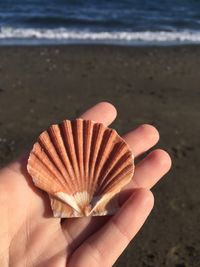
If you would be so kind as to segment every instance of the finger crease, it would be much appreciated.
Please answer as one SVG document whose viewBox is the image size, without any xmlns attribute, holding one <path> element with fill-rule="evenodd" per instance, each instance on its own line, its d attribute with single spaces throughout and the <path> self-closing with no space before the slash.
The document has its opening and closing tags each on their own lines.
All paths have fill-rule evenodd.
<svg viewBox="0 0 200 267">
<path fill-rule="evenodd" d="M 125 228 L 120 226 L 114 218 L 113 219 L 111 222 L 112 223 L 112 227 L 114 227 L 117 232 L 124 238 L 126 243 L 128 242 L 128 244 L 131 240 L 131 237 L 129 233 L 125 230 Z"/>
<path fill-rule="evenodd" d="M 139 184 L 136 180 L 135 178 L 134 180 L 134 175 L 132 181 L 132 182 L 134 186 L 134 188 L 140 188 L 142 186 L 140 185 Z"/>
<path fill-rule="evenodd" d="M 90 240 L 86 241 L 86 243 L 88 247 L 93 253 L 88 254 L 93 258 L 97 265 L 95 266 L 99 266 L 100 260 L 101 259 L 103 258 L 103 254 L 101 250 L 91 242 L 89 241 Z"/>
<path fill-rule="evenodd" d="M 72 235 L 69 231 L 67 231 L 62 228 L 62 230 L 69 244 L 72 244 L 74 239 Z"/>
</svg>

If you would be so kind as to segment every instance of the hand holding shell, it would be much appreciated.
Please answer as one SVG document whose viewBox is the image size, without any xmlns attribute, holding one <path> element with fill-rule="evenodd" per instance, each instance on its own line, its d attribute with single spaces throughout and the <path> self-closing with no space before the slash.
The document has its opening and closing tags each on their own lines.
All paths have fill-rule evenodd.
<svg viewBox="0 0 200 267">
<path fill-rule="evenodd" d="M 118 135 L 116 131 L 103 125 L 102 123 L 98 123 L 88 120 L 77 119 L 72 121 L 66 120 L 59 124 L 53 125 L 39 136 L 38 140 L 34 145 L 29 157 L 27 168 L 32 178 L 35 185 L 49 194 L 54 217 L 59 217 L 63 218 L 72 217 L 92 216 L 112 214 L 118 209 L 118 205 L 116 196 L 123 187 L 132 179 L 134 171 L 133 155 L 125 141 Z"/>
</svg>

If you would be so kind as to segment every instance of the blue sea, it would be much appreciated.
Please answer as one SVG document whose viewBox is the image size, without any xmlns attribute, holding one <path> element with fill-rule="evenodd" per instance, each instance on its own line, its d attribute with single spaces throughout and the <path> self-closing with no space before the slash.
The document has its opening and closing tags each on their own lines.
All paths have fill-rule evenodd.
<svg viewBox="0 0 200 267">
<path fill-rule="evenodd" d="M 0 44 L 53 44 L 90 43 L 140 45 L 156 44 L 160 45 L 183 44 L 196 44 L 200 43 L 200 0 L 114 0 L 45 0 L 0 0 Z"/>
</svg>

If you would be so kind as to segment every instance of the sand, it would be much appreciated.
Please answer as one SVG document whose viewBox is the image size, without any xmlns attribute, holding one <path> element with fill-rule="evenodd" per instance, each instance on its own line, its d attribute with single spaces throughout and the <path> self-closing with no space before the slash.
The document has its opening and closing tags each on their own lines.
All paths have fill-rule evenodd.
<svg viewBox="0 0 200 267">
<path fill-rule="evenodd" d="M 116 267 L 128 267 L 132 266 L 143 267 L 200 267 L 200 180 L 199 176 L 200 166 L 199 156 L 200 140 L 200 46 L 147 48 L 100 46 L 77 46 L 29 47 L 0 47 L 0 161 L 2 166 L 30 147 L 40 132 L 52 123 L 57 122 L 65 118 L 73 118 L 92 105 L 100 101 L 106 100 L 116 105 L 118 112 L 118 118 L 113 125 L 121 134 L 133 128 L 142 123 L 151 123 L 159 129 L 161 137 L 158 147 L 166 149 L 173 158 L 173 169 L 153 190 L 155 197 L 155 207 L 153 212 L 142 230 L 117 262 Z"/>
</svg>

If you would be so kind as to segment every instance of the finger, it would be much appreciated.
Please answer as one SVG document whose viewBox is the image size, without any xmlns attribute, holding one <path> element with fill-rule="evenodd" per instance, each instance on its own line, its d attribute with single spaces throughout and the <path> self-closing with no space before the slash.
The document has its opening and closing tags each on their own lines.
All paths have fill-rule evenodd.
<svg viewBox="0 0 200 267">
<path fill-rule="evenodd" d="M 143 189 L 138 189 L 128 200 L 122 207 L 117 214 L 110 219 L 101 229 L 92 236 L 86 240 L 72 256 L 68 266 L 74 266 L 78 267 L 81 266 L 91 266 L 95 267 L 106 266 L 112 266 L 117 259 L 132 239 L 137 233 L 147 218 L 153 206 L 153 196 L 151 192 L 147 190 Z"/>
<path fill-rule="evenodd" d="M 93 120 L 93 121 L 102 123 L 106 125 L 108 125 L 112 123 L 116 117 L 117 116 L 117 112 L 114 106 L 111 104 L 107 102 L 100 102 L 88 110 L 80 116 L 81 118 L 89 120 Z"/>
<path fill-rule="evenodd" d="M 127 185 L 126 189 L 129 188 L 143 188 L 150 189 L 168 172 L 171 167 L 171 159 L 168 153 L 161 149 L 156 149 L 148 155 L 140 162 L 136 165 L 135 172 L 132 181 Z"/>
<path fill-rule="evenodd" d="M 146 124 L 143 124 L 134 130 L 128 133 L 123 136 L 124 140 L 127 142 L 133 153 L 134 157 L 136 157 L 145 152 L 155 145 L 158 142 L 159 138 L 159 134 L 157 130 L 154 126 Z"/>
<path fill-rule="evenodd" d="M 75 218 L 63 220 L 62 225 L 62 227 L 63 231 L 66 235 L 71 237 L 72 242 L 70 242 L 70 251 L 72 252 L 77 248 L 79 247 L 81 243 L 95 232 L 107 222 L 110 217 L 111 216 L 103 216 L 99 217 L 93 216 L 95 217 L 89 217 Z"/>
</svg>

